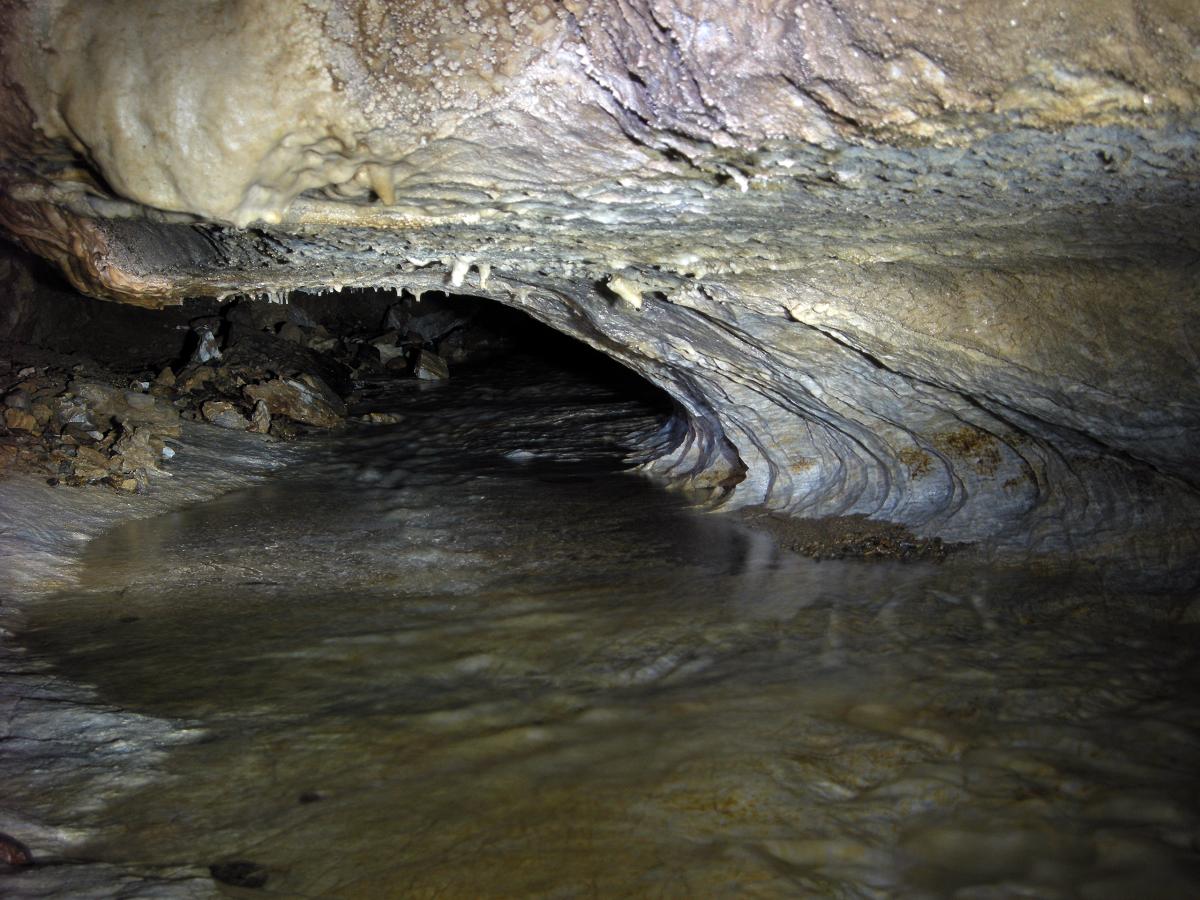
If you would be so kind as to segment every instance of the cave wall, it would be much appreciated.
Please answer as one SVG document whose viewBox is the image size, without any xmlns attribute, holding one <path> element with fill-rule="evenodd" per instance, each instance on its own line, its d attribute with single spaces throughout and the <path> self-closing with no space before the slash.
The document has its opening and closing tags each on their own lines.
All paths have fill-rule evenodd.
<svg viewBox="0 0 1200 900">
<path fill-rule="evenodd" d="M 671 393 L 687 414 L 667 432 L 649 469 L 732 507 L 755 504 L 801 515 L 865 514 L 998 549 L 1132 559 L 1152 570 L 1194 557 L 1197 549 L 1198 291 L 1200 8 L 1185 2 L 909 2 L 674 0 L 486 3 L 6 2 L 0 220 L 10 235 L 58 264 L 78 288 L 111 300 L 146 305 L 359 286 L 468 293 L 513 305 L 613 356 Z"/>
</svg>

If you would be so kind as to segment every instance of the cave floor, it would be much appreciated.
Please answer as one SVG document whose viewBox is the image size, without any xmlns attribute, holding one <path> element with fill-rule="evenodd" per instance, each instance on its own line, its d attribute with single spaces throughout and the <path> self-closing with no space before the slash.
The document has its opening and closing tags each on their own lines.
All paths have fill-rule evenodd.
<svg viewBox="0 0 1200 900">
<path fill-rule="evenodd" d="M 249 488 L 170 514 L 121 525 L 86 545 L 75 589 L 30 604 L 19 641 L 64 680 L 93 686 L 99 702 L 158 725 L 159 740 L 129 742 L 129 752 L 154 755 L 152 776 L 92 788 L 84 780 L 52 797 L 11 796 L 81 837 L 54 867 L 56 883 L 71 892 L 71 871 L 102 865 L 164 896 L 276 894 L 289 897 L 562 896 L 1187 896 L 1200 872 L 1196 763 L 1200 758 L 1200 701 L 1194 627 L 1166 624 L 1146 603 L 1070 579 L 988 568 L 965 557 L 943 562 L 810 561 L 732 517 L 701 512 L 621 467 L 623 436 L 655 424 L 649 408 L 583 381 L 515 367 L 501 375 L 377 387 L 372 406 L 401 412 L 401 424 L 355 430 L 314 446 L 311 458 Z M 16 894 L 42 895 L 46 869 L 2 874 Z"/>
</svg>

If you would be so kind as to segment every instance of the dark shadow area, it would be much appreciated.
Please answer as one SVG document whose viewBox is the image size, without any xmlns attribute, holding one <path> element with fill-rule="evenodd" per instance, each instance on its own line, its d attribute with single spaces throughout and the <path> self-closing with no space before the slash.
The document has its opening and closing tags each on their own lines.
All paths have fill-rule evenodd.
<svg viewBox="0 0 1200 900">
<path fill-rule="evenodd" d="M 145 492 L 188 421 L 287 440 L 352 424 L 389 425 L 400 415 L 379 405 L 391 385 L 421 387 L 455 383 L 454 396 L 486 403 L 498 402 L 497 385 L 523 391 L 529 404 L 550 406 L 586 385 L 612 400 L 637 403 L 651 416 L 673 410 L 667 395 L 603 354 L 532 319 L 524 313 L 481 298 L 430 291 L 418 296 L 393 290 L 355 289 L 318 294 L 296 293 L 282 303 L 256 298 L 190 301 L 155 311 L 83 297 L 42 261 L 11 251 L 0 256 L 0 470 L 32 471 L 71 485 L 100 482 L 128 491 Z M 422 401 L 434 409 L 451 395 L 439 390 Z"/>
</svg>

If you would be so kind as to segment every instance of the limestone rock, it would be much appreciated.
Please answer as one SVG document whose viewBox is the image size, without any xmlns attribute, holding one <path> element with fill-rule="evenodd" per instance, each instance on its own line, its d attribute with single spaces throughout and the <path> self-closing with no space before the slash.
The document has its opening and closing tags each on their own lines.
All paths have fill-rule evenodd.
<svg viewBox="0 0 1200 900">
<path fill-rule="evenodd" d="M 221 358 L 222 354 L 212 326 L 205 324 L 196 328 L 197 343 L 191 358 L 192 365 L 202 365 Z"/>
<path fill-rule="evenodd" d="M 178 437 L 181 432 L 178 411 L 163 399 L 153 395 L 121 390 L 110 385 L 95 381 L 76 380 L 69 383 L 68 390 L 86 405 L 83 410 L 71 415 L 94 419 L 97 425 L 113 420 L 122 420 L 134 425 L 148 425 L 161 434 Z"/>
<path fill-rule="evenodd" d="M 201 408 L 202 415 L 206 421 L 217 426 L 233 430 L 246 430 L 250 428 L 251 422 L 229 401 L 206 401 Z"/>
<path fill-rule="evenodd" d="M 269 433 L 271 424 L 271 417 L 269 409 L 265 401 L 261 399 L 255 401 L 248 430 L 256 433 L 265 434 Z"/>
<path fill-rule="evenodd" d="M 303 328 L 292 322 L 285 322 L 280 328 L 277 335 L 282 339 L 298 344 L 305 344 L 305 334 Z"/>
<path fill-rule="evenodd" d="M 418 379 L 435 381 L 449 379 L 449 368 L 444 359 L 437 355 L 428 351 L 420 350 L 415 354 L 412 367 L 413 373 Z"/>
<path fill-rule="evenodd" d="M 313 386 L 320 381 L 314 376 L 302 376 L 302 378 L 278 378 L 260 384 L 250 385 L 245 388 L 245 396 L 254 402 L 263 401 L 272 416 L 283 416 L 296 422 L 323 428 L 332 428 L 342 423 L 345 412 L 344 405 L 328 387 Z"/>
<path fill-rule="evenodd" d="M 1200 5 L 1162 0 L 820 2 L 520 1 L 478 9 L 487 52 L 444 52 L 451 39 L 424 18 L 449 4 L 247 3 L 235 29 L 186 0 L 129 0 L 90 16 L 85 0 L 6 5 L 0 44 L 10 96 L 0 99 L 0 154 L 21 163 L 0 168 L 0 224 L 94 296 L 154 307 L 197 296 L 285 297 L 290 289 L 388 288 L 414 298 L 455 291 L 508 304 L 603 351 L 675 397 L 680 412 L 644 447 L 645 470 L 728 508 L 757 506 L 801 516 L 860 516 L 901 523 L 919 536 L 982 542 L 1011 553 L 1135 556 L 1148 572 L 1200 557 L 1200 422 L 1196 260 L 1200 255 L 1200 72 L 1195 55 Z M 256 387 L 273 412 L 337 421 L 309 385 L 279 377 Z M 260 329 L 289 320 L 289 305 L 256 301 L 232 309 L 263 342 L 321 356 Z M 339 391 L 335 370 L 314 359 L 273 372 L 313 371 Z M 402 335 L 415 327 L 404 302 L 386 326 Z M 125 53 L 96 54 L 135 39 Z"/>
<path fill-rule="evenodd" d="M 404 421 L 405 417 L 398 413 L 372 412 L 361 415 L 358 420 L 366 424 L 379 425 L 389 425 L 398 424 Z"/>
<path fill-rule="evenodd" d="M 9 429 L 30 432 L 35 432 L 41 430 L 38 421 L 31 413 L 17 408 L 9 407 L 4 410 L 4 422 Z"/>
</svg>

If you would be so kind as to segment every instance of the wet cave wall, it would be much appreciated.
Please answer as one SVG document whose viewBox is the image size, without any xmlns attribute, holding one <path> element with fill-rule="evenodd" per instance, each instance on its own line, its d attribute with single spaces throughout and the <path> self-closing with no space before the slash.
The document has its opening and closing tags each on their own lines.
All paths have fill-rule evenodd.
<svg viewBox="0 0 1200 900">
<path fill-rule="evenodd" d="M 419 297 L 443 291 L 501 302 L 596 348 L 670 394 L 679 408 L 646 470 L 723 510 L 755 506 L 798 517 L 865 516 L 1009 557 L 1122 562 L 1169 582 L 1198 557 L 1199 342 L 1200 8 L 1182 2 L 826 2 L 370 3 L 7 3 L 0 124 L 0 222 L 10 237 L 59 268 L 75 287 L 103 301 L 166 309 L 183 302 L 346 296 L 361 288 Z"/>
</svg>

